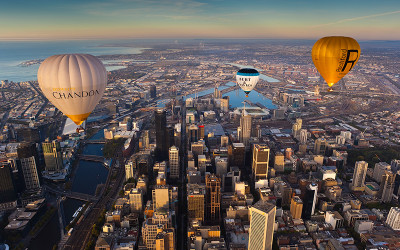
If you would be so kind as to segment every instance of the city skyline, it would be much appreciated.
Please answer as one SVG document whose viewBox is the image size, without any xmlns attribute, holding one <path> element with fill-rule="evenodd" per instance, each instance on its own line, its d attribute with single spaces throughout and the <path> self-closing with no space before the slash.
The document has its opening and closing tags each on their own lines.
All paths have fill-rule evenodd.
<svg viewBox="0 0 400 250">
<path fill-rule="evenodd" d="M 0 40 L 58 40 L 81 39 L 109 39 L 174 38 L 178 39 L 189 38 L 219 38 L 278 39 L 316 39 L 323 36 L 334 35 L 344 35 L 363 40 L 400 40 L 400 35 L 397 31 L 400 15 L 400 4 L 396 1 L 392 0 L 381 3 L 373 1 L 356 1 L 348 2 L 341 0 L 333 3 L 309 1 L 301 2 L 294 1 L 276 2 L 255 0 L 244 3 L 240 1 L 205 1 L 185 0 L 173 1 L 113 0 L 106 0 L 99 2 L 90 0 L 82 1 L 52 2 L 45 0 L 41 0 L 33 2 L 22 3 L 12 1 L 3 3 L 0 13 L 0 21 L 4 24 L 0 28 Z"/>
</svg>

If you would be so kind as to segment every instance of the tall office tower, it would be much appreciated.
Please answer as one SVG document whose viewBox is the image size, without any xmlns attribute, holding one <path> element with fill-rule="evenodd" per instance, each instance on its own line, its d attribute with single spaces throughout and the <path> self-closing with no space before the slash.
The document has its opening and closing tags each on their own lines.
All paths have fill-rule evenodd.
<svg viewBox="0 0 400 250">
<path fill-rule="evenodd" d="M 270 150 L 268 146 L 264 144 L 254 144 L 253 149 L 253 154 L 252 167 L 253 177 L 256 181 L 262 179 L 267 179 L 269 163 L 269 156 Z"/>
<path fill-rule="evenodd" d="M 300 197 L 296 196 L 295 196 L 291 199 L 290 210 L 291 214 L 293 219 L 300 219 L 302 214 L 303 204 L 303 202 Z"/>
<path fill-rule="evenodd" d="M 285 158 L 285 157 L 282 152 L 278 152 L 275 154 L 274 163 L 274 168 L 276 172 L 284 172 Z"/>
<path fill-rule="evenodd" d="M 302 130 L 302 119 L 300 118 L 296 118 L 296 123 L 298 126 L 300 131 L 301 128 Z"/>
<path fill-rule="evenodd" d="M 143 210 L 143 194 L 141 189 L 133 188 L 129 193 L 129 200 L 130 208 L 131 212 L 142 212 Z"/>
<path fill-rule="evenodd" d="M 147 249 L 152 249 L 152 250 L 156 249 L 156 238 L 158 234 L 165 230 L 168 230 L 171 223 L 171 216 L 168 214 L 160 214 L 155 212 L 151 218 L 147 218 L 143 223 L 142 228 L 143 243 L 145 244 Z"/>
<path fill-rule="evenodd" d="M 190 124 L 189 131 L 189 138 L 190 142 L 197 142 L 198 140 L 198 127 L 196 125 L 192 124 L 191 126 Z"/>
<path fill-rule="evenodd" d="M 245 149 L 245 145 L 242 143 L 232 143 L 232 145 L 229 145 L 228 149 L 228 153 L 230 161 L 230 166 L 236 166 L 240 168 L 243 168 L 245 164 L 245 153 L 246 153 Z"/>
<path fill-rule="evenodd" d="M 336 144 L 340 145 L 344 145 L 346 141 L 345 137 L 340 135 L 337 135 L 336 138 Z"/>
<path fill-rule="evenodd" d="M 307 135 L 308 133 L 306 129 L 301 129 L 300 132 L 300 143 L 302 144 L 306 144 L 307 142 Z"/>
<path fill-rule="evenodd" d="M 203 125 L 199 125 L 198 129 L 199 139 L 204 139 L 205 135 L 205 126 Z"/>
<path fill-rule="evenodd" d="M 221 137 L 221 147 L 227 147 L 229 144 L 229 137 L 225 135 L 224 135 L 222 136 Z"/>
<path fill-rule="evenodd" d="M 364 161 L 358 161 L 355 163 L 355 167 L 353 175 L 353 180 L 350 187 L 352 191 L 363 191 L 366 189 L 365 188 L 364 184 L 368 167 L 368 163 Z"/>
<path fill-rule="evenodd" d="M 150 134 L 149 130 L 145 130 L 144 132 L 143 130 L 143 148 L 148 149 L 150 146 Z"/>
<path fill-rule="evenodd" d="M 150 88 L 150 96 L 151 98 L 155 98 L 157 95 L 156 90 L 156 86 L 155 85 L 151 85 Z"/>
<path fill-rule="evenodd" d="M 61 147 L 59 142 L 55 140 L 51 142 L 50 143 L 47 139 L 45 143 L 44 141 L 42 144 L 43 151 L 46 167 L 45 166 L 46 171 L 59 171 L 63 169 L 63 161 L 62 156 Z"/>
<path fill-rule="evenodd" d="M 313 183 L 310 183 L 306 188 L 306 189 L 303 201 L 303 205 L 302 218 L 307 220 L 311 219 L 311 217 L 314 213 L 315 208 L 316 204 L 317 194 L 318 188 L 317 184 Z"/>
<path fill-rule="evenodd" d="M 296 123 L 295 122 L 292 126 L 292 134 L 294 138 L 298 138 L 300 135 L 300 128 L 298 124 Z"/>
<path fill-rule="evenodd" d="M 240 142 L 244 143 L 246 147 L 248 146 L 250 137 L 251 137 L 252 125 L 252 118 L 251 116 L 247 114 L 247 112 L 243 110 L 243 111 L 242 115 L 240 119 L 240 123 L 241 133 Z"/>
<path fill-rule="evenodd" d="M 134 177 L 134 169 L 136 166 L 133 160 L 129 160 L 125 165 L 125 180 L 127 181 L 129 179 Z"/>
<path fill-rule="evenodd" d="M 187 198 L 188 214 L 188 218 L 191 219 L 195 220 L 204 221 L 205 203 L 206 188 L 204 184 L 187 184 Z"/>
<path fill-rule="evenodd" d="M 400 171 L 400 160 L 394 159 L 391 161 L 391 169 L 393 173 L 394 171 L 394 173 L 398 171 L 399 169 Z"/>
<path fill-rule="evenodd" d="M 18 168 L 22 173 L 24 180 L 25 187 L 27 191 L 34 191 L 40 188 L 40 175 L 39 177 L 40 172 L 38 169 L 38 160 L 39 158 L 37 152 L 35 143 L 21 143 L 17 149 L 17 153 L 19 161 Z"/>
<path fill-rule="evenodd" d="M 224 96 L 221 100 L 220 98 L 221 106 L 221 111 L 224 112 L 228 112 L 229 110 L 229 96 Z"/>
<path fill-rule="evenodd" d="M 221 197 L 221 180 L 220 178 L 215 176 L 216 175 L 209 175 L 209 173 L 206 177 L 206 212 L 207 220 L 212 224 L 219 224 L 220 219 Z"/>
<path fill-rule="evenodd" d="M 228 158 L 224 157 L 216 156 L 215 159 L 216 174 L 220 177 L 221 177 L 228 172 Z"/>
<path fill-rule="evenodd" d="M 285 185 L 283 189 L 282 196 L 282 206 L 288 206 L 292 203 L 291 202 L 293 195 L 293 190 L 289 185 Z"/>
<path fill-rule="evenodd" d="M 389 171 L 391 170 L 391 166 L 385 162 L 378 162 L 380 163 L 376 163 L 374 168 L 373 175 L 373 179 L 379 183 L 380 183 L 382 179 L 382 175 L 386 172 L 384 171 Z"/>
<path fill-rule="evenodd" d="M 276 206 L 271 203 L 261 200 L 254 204 L 250 209 L 250 225 L 248 245 L 248 250 L 268 250 L 272 249 L 274 228 L 275 219 L 276 211 Z"/>
<path fill-rule="evenodd" d="M 378 197 L 380 198 L 382 202 L 386 202 L 388 203 L 392 201 L 393 192 L 395 184 L 395 179 L 396 175 L 390 171 L 385 171 L 385 172 L 382 176 L 380 184 L 380 189 L 378 193 Z"/>
<path fill-rule="evenodd" d="M 175 250 L 175 244 L 174 235 L 175 230 L 172 228 L 168 228 L 161 231 L 160 233 L 161 229 L 158 229 L 158 233 L 155 240 L 155 249 L 158 250 Z"/>
<path fill-rule="evenodd" d="M 194 156 L 197 157 L 198 155 L 202 155 L 204 150 L 204 146 L 203 142 L 199 141 L 201 142 L 195 142 L 191 143 L 191 150 Z"/>
<path fill-rule="evenodd" d="M 159 109 L 155 111 L 155 120 L 156 140 L 156 149 L 157 157 L 159 161 L 167 160 L 168 158 L 168 144 L 169 139 L 167 131 L 166 113 L 164 109 Z"/>
<path fill-rule="evenodd" d="M 157 186 L 152 190 L 152 195 L 154 210 L 155 211 L 159 213 L 167 213 L 169 210 L 170 201 L 172 200 L 172 190 L 168 187 L 170 186 Z"/>
<path fill-rule="evenodd" d="M 396 207 L 392 207 L 390 210 L 386 220 L 386 224 L 391 228 L 394 230 L 400 230 L 400 208 Z"/>
<path fill-rule="evenodd" d="M 167 141 L 168 149 L 173 146 L 175 145 L 175 131 L 174 127 L 170 126 L 168 126 L 167 129 L 167 134 L 168 136 Z"/>
<path fill-rule="evenodd" d="M 325 155 L 326 149 L 328 145 L 328 144 L 325 138 L 317 138 L 319 139 L 315 140 L 314 149 L 314 154 L 319 155 Z"/>
<path fill-rule="evenodd" d="M 17 199 L 16 192 L 16 187 L 13 176 L 11 164 L 8 162 L 0 162 L 0 204 L 6 203 L 13 202 Z M 2 205 L 0 205 L 0 210 L 2 207 Z"/>
<path fill-rule="evenodd" d="M 175 179 L 179 178 L 180 170 L 180 163 L 179 154 L 179 150 L 176 146 L 172 146 L 169 150 L 169 158 L 170 174 L 170 178 L 175 178 Z"/>
</svg>

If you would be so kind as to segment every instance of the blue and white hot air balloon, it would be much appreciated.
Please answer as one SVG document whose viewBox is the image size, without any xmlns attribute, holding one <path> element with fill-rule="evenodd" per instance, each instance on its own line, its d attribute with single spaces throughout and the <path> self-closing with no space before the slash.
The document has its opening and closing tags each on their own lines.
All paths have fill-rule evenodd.
<svg viewBox="0 0 400 250">
<path fill-rule="evenodd" d="M 236 79 L 237 83 L 242 89 L 246 94 L 246 98 L 248 95 L 254 88 L 258 82 L 260 73 L 256 70 L 251 68 L 243 68 L 238 71 L 236 75 Z"/>
</svg>

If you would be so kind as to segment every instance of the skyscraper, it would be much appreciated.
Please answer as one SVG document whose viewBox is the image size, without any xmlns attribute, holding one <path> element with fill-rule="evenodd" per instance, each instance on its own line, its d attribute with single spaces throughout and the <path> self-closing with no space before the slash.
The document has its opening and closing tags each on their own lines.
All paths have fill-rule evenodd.
<svg viewBox="0 0 400 250">
<path fill-rule="evenodd" d="M 42 143 L 42 147 L 44 156 L 46 167 L 45 166 L 46 171 L 58 171 L 63 169 L 63 161 L 60 143 L 59 142 L 55 140 L 51 142 L 48 141 L 50 140 L 45 140 L 47 141 Z"/>
<path fill-rule="evenodd" d="M 0 203 L 6 203 L 10 202 L 15 201 L 17 197 L 16 194 L 16 187 L 13 176 L 11 166 L 8 162 L 3 162 L 5 163 L 0 163 Z"/>
<path fill-rule="evenodd" d="M 191 219 L 202 221 L 204 221 L 205 203 L 206 188 L 204 184 L 201 185 L 197 184 L 187 184 L 187 191 L 188 213 L 188 218 Z"/>
<path fill-rule="evenodd" d="M 168 186 L 157 186 L 152 190 L 152 195 L 154 210 L 155 211 L 159 213 L 165 213 L 169 211 L 170 199 L 171 197 L 172 199 L 172 192 Z"/>
<path fill-rule="evenodd" d="M 189 138 L 190 142 L 197 142 L 199 137 L 198 136 L 199 132 L 198 134 L 198 127 L 196 125 L 192 124 L 191 126 L 190 124 L 189 131 Z"/>
<path fill-rule="evenodd" d="M 267 179 L 269 163 L 269 156 L 270 150 L 268 146 L 264 144 L 254 144 L 253 149 L 253 155 L 252 168 L 253 176 L 255 180 L 263 179 Z"/>
<path fill-rule="evenodd" d="M 290 210 L 291 214 L 293 219 L 300 219 L 302 214 L 303 204 L 303 202 L 300 197 L 296 196 L 295 196 L 291 199 Z"/>
<path fill-rule="evenodd" d="M 318 186 L 314 183 L 310 183 L 306 188 L 306 189 L 303 201 L 303 205 L 302 218 L 307 220 L 311 219 L 311 217 L 314 213 L 315 208 L 316 204 L 317 194 Z"/>
<path fill-rule="evenodd" d="M 242 143 L 232 143 L 232 145 L 229 145 L 228 149 L 228 153 L 230 161 L 230 166 L 236 166 L 240 168 L 243 168 L 245 163 L 245 145 Z"/>
<path fill-rule="evenodd" d="M 376 163 L 374 167 L 373 176 L 374 180 L 380 183 L 382 179 L 382 175 L 386 172 L 384 171 L 389 171 L 391 170 L 391 166 L 385 162 L 378 162 L 380 163 Z"/>
<path fill-rule="evenodd" d="M 151 85 L 150 88 L 150 96 L 151 98 L 155 98 L 157 95 L 156 90 L 156 86 L 155 85 Z"/>
<path fill-rule="evenodd" d="M 395 179 L 396 175 L 393 172 L 389 171 L 385 171 L 385 172 L 382 176 L 380 184 L 380 189 L 378 195 L 382 202 L 386 202 L 388 203 L 392 201 L 392 197 L 395 184 Z"/>
<path fill-rule="evenodd" d="M 243 109 L 242 115 L 240 119 L 240 123 L 241 133 L 240 142 L 244 143 L 244 144 L 247 148 L 249 140 L 251 136 L 252 126 L 252 117 L 244 110 Z"/>
<path fill-rule="evenodd" d="M 386 220 L 386 224 L 391 228 L 394 230 L 400 230 L 400 208 L 396 207 L 392 207 L 390 210 Z"/>
<path fill-rule="evenodd" d="M 319 138 L 315 140 L 314 149 L 314 154 L 319 155 L 319 154 L 324 155 L 325 155 L 326 147 L 327 149 L 328 144 L 325 138 Z"/>
<path fill-rule="evenodd" d="M 206 178 L 206 212 L 207 220 L 212 224 L 218 224 L 220 220 L 221 195 L 221 179 L 217 177 L 214 175 L 207 175 Z"/>
<path fill-rule="evenodd" d="M 34 191 L 40 188 L 40 172 L 38 169 L 39 158 L 37 152 L 35 143 L 21 143 L 17 149 L 17 153 L 19 161 L 18 162 L 18 170 L 22 172 L 23 177 L 26 191 Z"/>
<path fill-rule="evenodd" d="M 368 163 L 364 161 L 358 161 L 355 163 L 355 167 L 353 175 L 353 180 L 350 187 L 354 191 L 364 191 L 365 189 L 365 188 L 364 184 L 368 166 Z"/>
<path fill-rule="evenodd" d="M 166 114 L 165 110 L 161 109 L 159 109 L 155 111 L 155 119 L 156 139 L 156 151 L 157 157 L 159 161 L 167 160 L 168 158 L 168 144 L 169 138 L 166 125 L 167 125 L 166 118 Z"/>
<path fill-rule="evenodd" d="M 300 132 L 300 143 L 302 144 L 306 144 L 307 142 L 307 133 L 308 133 L 306 129 L 301 129 Z"/>
<path fill-rule="evenodd" d="M 179 150 L 176 146 L 172 146 L 169 150 L 169 158 L 170 174 L 170 178 L 179 178 L 180 170 L 179 151 Z"/>
<path fill-rule="evenodd" d="M 143 208 L 143 195 L 141 189 L 135 189 L 137 188 L 131 190 L 129 194 L 129 200 L 130 208 L 131 212 L 142 212 Z"/>
<path fill-rule="evenodd" d="M 248 250 L 267 250 L 272 249 L 273 238 L 275 218 L 276 212 L 276 206 L 271 203 L 262 200 L 254 204 L 250 209 L 250 220 L 249 241 Z"/>
</svg>

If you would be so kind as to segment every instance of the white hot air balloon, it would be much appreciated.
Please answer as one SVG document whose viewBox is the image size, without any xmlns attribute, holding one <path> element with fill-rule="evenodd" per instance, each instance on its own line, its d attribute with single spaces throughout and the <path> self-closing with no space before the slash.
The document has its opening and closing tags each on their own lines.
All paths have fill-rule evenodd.
<svg viewBox="0 0 400 250">
<path fill-rule="evenodd" d="M 248 95 L 254 88 L 259 80 L 259 75 L 260 75 L 258 71 L 254 69 L 250 68 L 243 68 L 238 71 L 236 75 L 236 80 L 238 84 L 246 94 L 246 97 L 248 97 Z"/>
<path fill-rule="evenodd" d="M 38 70 L 38 79 L 41 90 L 51 103 L 78 125 L 84 122 L 99 102 L 104 93 L 107 82 L 107 72 L 104 66 L 100 60 L 94 56 L 87 54 L 64 54 L 62 55 L 55 55 L 50 57 L 43 61 Z"/>
</svg>

